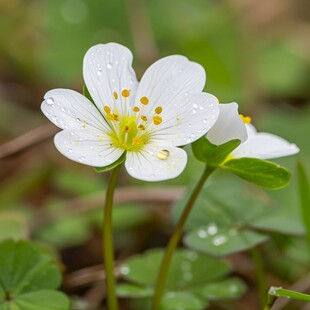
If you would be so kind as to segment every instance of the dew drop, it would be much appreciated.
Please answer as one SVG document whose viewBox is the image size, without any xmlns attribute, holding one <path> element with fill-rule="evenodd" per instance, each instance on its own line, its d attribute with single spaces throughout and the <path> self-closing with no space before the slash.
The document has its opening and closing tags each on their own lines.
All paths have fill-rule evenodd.
<svg viewBox="0 0 310 310">
<path fill-rule="evenodd" d="M 100 76 L 102 75 L 102 69 L 100 67 L 97 71 L 97 75 Z"/>
<path fill-rule="evenodd" d="M 214 237 L 213 241 L 213 245 L 216 246 L 220 246 L 226 243 L 227 243 L 228 239 L 227 236 L 223 235 L 218 235 Z"/>
<path fill-rule="evenodd" d="M 199 229 L 197 233 L 199 237 L 200 238 L 204 239 L 208 237 L 208 233 L 203 229 L 200 229 L 200 231 Z"/>
<path fill-rule="evenodd" d="M 61 111 L 64 112 L 65 112 L 65 110 L 62 106 L 61 108 Z"/>
<path fill-rule="evenodd" d="M 218 232 L 218 228 L 216 224 L 212 223 L 208 226 L 207 230 L 208 234 L 213 235 L 214 235 Z"/>
<path fill-rule="evenodd" d="M 81 156 L 78 158 L 79 162 L 84 162 L 85 160 L 85 156 Z"/>
<path fill-rule="evenodd" d="M 197 113 L 198 112 L 194 109 L 193 108 L 192 113 L 193 115 Z"/>
<path fill-rule="evenodd" d="M 193 108 L 195 109 L 199 106 L 197 104 L 193 104 Z"/>
<path fill-rule="evenodd" d="M 128 275 L 130 272 L 130 268 L 127 266 L 122 266 L 120 270 L 120 272 L 124 275 Z"/>
<path fill-rule="evenodd" d="M 186 258 L 191 261 L 196 261 L 198 258 L 198 254 L 194 252 L 189 251 L 189 252 L 186 253 Z"/>
<path fill-rule="evenodd" d="M 108 69 L 112 69 L 113 65 L 111 63 L 107 63 L 107 65 L 106 65 Z"/>
<path fill-rule="evenodd" d="M 207 118 L 206 120 L 205 118 L 203 121 L 204 124 L 207 124 L 208 122 Z"/>
<path fill-rule="evenodd" d="M 169 151 L 167 150 L 161 150 L 157 155 L 158 159 L 163 160 L 165 160 L 169 155 Z"/>
<path fill-rule="evenodd" d="M 53 105 L 54 103 L 54 99 L 52 98 L 48 98 L 46 101 L 47 104 L 49 105 Z"/>
<path fill-rule="evenodd" d="M 70 148 L 69 147 L 68 152 L 72 154 L 73 152 L 74 151 Z"/>
</svg>

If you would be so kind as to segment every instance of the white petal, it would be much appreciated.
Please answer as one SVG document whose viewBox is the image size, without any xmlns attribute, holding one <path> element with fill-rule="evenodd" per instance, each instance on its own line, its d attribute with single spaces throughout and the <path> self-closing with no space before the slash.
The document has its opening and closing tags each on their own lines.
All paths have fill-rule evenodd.
<svg viewBox="0 0 310 310">
<path fill-rule="evenodd" d="M 160 181 L 174 178 L 181 174 L 185 167 L 187 162 L 187 154 L 183 149 L 175 147 L 162 147 L 149 144 L 142 151 L 138 152 L 128 152 L 126 156 L 126 160 L 125 165 L 128 172 L 134 178 L 146 181 Z"/>
<path fill-rule="evenodd" d="M 186 57 L 175 55 L 163 58 L 151 65 L 145 73 L 142 78 L 138 88 L 136 97 L 135 104 L 141 108 L 141 113 L 139 114 L 150 116 L 154 114 L 154 111 L 157 106 L 161 106 L 165 110 L 168 106 L 173 106 L 177 103 L 183 102 L 185 104 L 190 97 L 194 94 L 200 93 L 204 87 L 206 78 L 204 70 L 202 66 L 196 63 L 189 61 Z M 143 97 L 147 97 L 150 102 L 146 105 L 141 104 L 139 100 Z"/>
<path fill-rule="evenodd" d="M 265 159 L 278 158 L 295 154 L 299 152 L 299 148 L 294 144 L 290 143 L 284 139 L 275 135 L 268 133 L 257 133 L 256 135 L 252 135 L 248 140 L 235 149 L 231 154 L 233 158 L 250 157 Z"/>
<path fill-rule="evenodd" d="M 55 144 L 58 151 L 71 160 L 79 162 L 88 165 L 96 167 L 103 167 L 111 164 L 117 160 L 121 156 L 124 151 L 111 146 L 111 142 L 109 137 L 104 134 L 99 138 L 89 131 L 85 130 L 76 131 L 64 130 L 57 134 L 54 139 Z"/>
<path fill-rule="evenodd" d="M 238 107 L 238 103 L 231 103 L 227 104 L 219 104 L 220 112 L 219 117 L 214 125 L 207 134 L 207 139 L 212 143 L 216 145 L 220 145 L 224 143 L 234 139 L 238 139 L 244 142 L 247 138 L 247 133 L 246 126 L 239 116 Z"/>
<path fill-rule="evenodd" d="M 151 133 L 152 140 L 158 142 L 163 145 L 167 143 L 171 146 L 178 146 L 187 144 L 192 142 L 204 135 L 213 125 L 215 123 L 219 113 L 219 106 L 217 98 L 210 94 L 206 93 L 199 93 L 190 96 L 186 101 L 179 99 L 172 105 L 165 108 L 160 115 L 163 121 L 158 125 L 153 124 L 147 127 Z"/>
<path fill-rule="evenodd" d="M 257 131 L 255 127 L 253 126 L 255 125 L 249 124 L 244 125 L 246 126 L 247 134 L 249 138 L 256 135 L 257 133 Z"/>
<path fill-rule="evenodd" d="M 107 131 L 109 128 L 103 117 L 92 103 L 88 99 L 77 92 L 66 89 L 55 89 L 45 93 L 44 100 L 41 105 L 41 108 L 46 117 L 50 120 L 57 126 L 62 129 L 66 129 L 68 128 L 73 130 L 86 129 L 95 132 L 97 135 Z"/>
<path fill-rule="evenodd" d="M 105 105 L 109 106 L 114 112 L 118 111 L 122 116 L 125 112 L 125 110 L 129 108 L 130 102 L 133 102 L 137 86 L 137 81 L 135 73 L 132 67 L 132 54 L 129 49 L 119 44 L 113 43 L 106 44 L 99 44 L 92 47 L 88 50 L 84 58 L 83 67 L 83 74 L 86 85 L 92 97 L 101 112 Z M 121 94 L 124 89 L 130 90 L 130 95 L 127 99 L 123 98 Z M 117 92 L 118 99 L 114 99 L 114 92 Z"/>
</svg>

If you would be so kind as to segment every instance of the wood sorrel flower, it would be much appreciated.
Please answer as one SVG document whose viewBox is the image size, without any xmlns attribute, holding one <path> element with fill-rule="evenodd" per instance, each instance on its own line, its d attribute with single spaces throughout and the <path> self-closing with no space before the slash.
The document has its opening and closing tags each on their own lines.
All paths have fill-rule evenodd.
<svg viewBox="0 0 310 310">
<path fill-rule="evenodd" d="M 98 167 L 108 166 L 118 159 L 126 152 L 125 166 L 129 174 L 138 179 L 149 181 L 157 181 L 177 177 L 183 170 L 187 161 L 187 156 L 185 151 L 178 147 L 192 142 L 204 135 L 214 124 L 219 114 L 218 101 L 213 95 L 202 92 L 206 79 L 204 70 L 199 64 L 189 61 L 186 57 L 176 55 L 163 58 L 154 63 L 145 73 L 139 84 L 131 66 L 132 62 L 132 54 L 125 46 L 114 43 L 96 45 L 89 49 L 84 58 L 83 73 L 85 83 L 94 102 L 95 106 L 85 97 L 75 91 L 64 89 L 55 89 L 47 92 L 41 107 L 43 112 L 52 122 L 63 130 L 55 136 L 55 144 L 57 148 L 64 156 L 87 165 Z"/>
<path fill-rule="evenodd" d="M 294 144 L 290 143 L 284 139 L 275 135 L 268 133 L 258 133 L 255 128 L 251 123 L 251 118 L 238 113 L 238 105 L 235 103 L 231 103 L 227 104 L 220 104 L 220 113 L 216 122 L 206 135 L 207 139 L 213 144 L 220 145 L 233 139 L 239 139 L 242 143 L 229 155 L 229 159 L 247 157 L 263 159 L 269 159 L 282 157 L 292 155 L 299 152 L 299 148 Z"/>
</svg>

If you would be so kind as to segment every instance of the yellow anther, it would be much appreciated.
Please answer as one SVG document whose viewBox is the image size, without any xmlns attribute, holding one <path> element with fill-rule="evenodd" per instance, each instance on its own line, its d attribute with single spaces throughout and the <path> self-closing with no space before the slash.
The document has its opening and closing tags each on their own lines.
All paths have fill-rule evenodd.
<svg viewBox="0 0 310 310">
<path fill-rule="evenodd" d="M 108 114 L 112 113 L 111 112 L 111 110 L 109 106 L 104 106 L 104 111 Z"/>
<path fill-rule="evenodd" d="M 140 102 L 144 105 L 146 105 L 150 102 L 149 101 L 148 97 L 144 96 L 140 98 Z"/>
<path fill-rule="evenodd" d="M 86 128 L 86 125 L 87 123 L 84 119 L 82 127 L 85 128 Z"/>
<path fill-rule="evenodd" d="M 145 126 L 141 124 L 138 126 L 138 129 L 143 130 L 145 130 Z"/>
<path fill-rule="evenodd" d="M 112 114 L 111 113 L 107 114 L 108 121 L 109 120 L 113 120 L 118 121 L 119 120 L 119 116 L 116 114 Z"/>
<path fill-rule="evenodd" d="M 127 124 L 125 127 L 125 132 L 127 133 L 131 130 L 131 126 L 130 128 Z"/>
<path fill-rule="evenodd" d="M 140 108 L 136 106 L 133 107 L 133 112 L 139 112 L 140 110 Z"/>
<path fill-rule="evenodd" d="M 244 123 L 244 124 L 248 124 L 251 123 L 252 120 L 251 117 L 247 116 L 245 116 L 242 114 L 239 115 L 242 120 Z"/>
<path fill-rule="evenodd" d="M 141 141 L 138 137 L 134 137 L 133 139 L 133 143 L 136 144 L 140 144 L 141 142 Z"/>
<path fill-rule="evenodd" d="M 144 115 L 142 115 L 141 118 L 143 121 L 147 121 L 147 117 Z"/>
<path fill-rule="evenodd" d="M 159 106 L 155 108 L 155 112 L 158 114 L 160 114 L 162 112 L 163 108 L 160 106 Z"/>
<path fill-rule="evenodd" d="M 162 160 L 166 159 L 169 155 L 169 151 L 167 150 L 161 150 L 157 155 L 158 159 Z"/>
<path fill-rule="evenodd" d="M 115 90 L 113 93 L 113 95 L 116 101 L 118 98 L 118 94 Z"/>
<path fill-rule="evenodd" d="M 122 96 L 125 97 L 125 98 L 130 96 L 130 91 L 128 89 L 124 89 L 123 91 L 122 89 Z"/>
<path fill-rule="evenodd" d="M 153 123 L 156 125 L 160 125 L 158 124 L 162 123 L 162 119 L 161 116 L 157 115 L 155 116 L 153 116 Z"/>
</svg>

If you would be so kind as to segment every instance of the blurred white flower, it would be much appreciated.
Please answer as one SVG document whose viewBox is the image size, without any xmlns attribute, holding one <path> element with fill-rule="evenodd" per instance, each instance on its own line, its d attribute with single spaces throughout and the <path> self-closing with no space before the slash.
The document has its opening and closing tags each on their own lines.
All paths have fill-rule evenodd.
<svg viewBox="0 0 310 310">
<path fill-rule="evenodd" d="M 43 112 L 52 122 L 63 130 L 55 136 L 55 144 L 57 148 L 64 156 L 87 165 L 98 167 L 103 167 L 112 164 L 126 151 L 125 166 L 129 174 L 138 179 L 150 181 L 166 180 L 177 176 L 184 170 L 187 160 L 187 155 L 185 151 L 178 147 L 192 142 L 204 135 L 214 125 L 219 113 L 218 101 L 213 95 L 202 92 L 206 79 L 204 70 L 199 64 L 189 61 L 186 57 L 176 55 L 163 58 L 154 63 L 145 73 L 139 84 L 131 66 L 132 62 L 132 55 L 129 49 L 116 43 L 96 45 L 89 49 L 84 58 L 83 71 L 84 81 L 95 104 L 94 106 L 88 99 L 77 92 L 65 89 L 55 89 L 46 93 L 41 108 Z"/>
<path fill-rule="evenodd" d="M 229 155 L 228 159 L 236 158 L 249 157 L 264 159 L 270 159 L 293 155 L 299 152 L 299 148 L 294 144 L 290 143 L 284 139 L 275 135 L 268 133 L 258 133 L 255 128 L 251 123 L 251 118 L 247 116 L 244 116 L 238 112 L 238 105 L 235 103 L 230 103 L 228 104 L 220 104 L 220 113 L 216 122 L 206 135 L 207 139 L 213 144 L 220 145 L 231 140 L 236 139 L 241 140 L 241 144 Z"/>
</svg>

